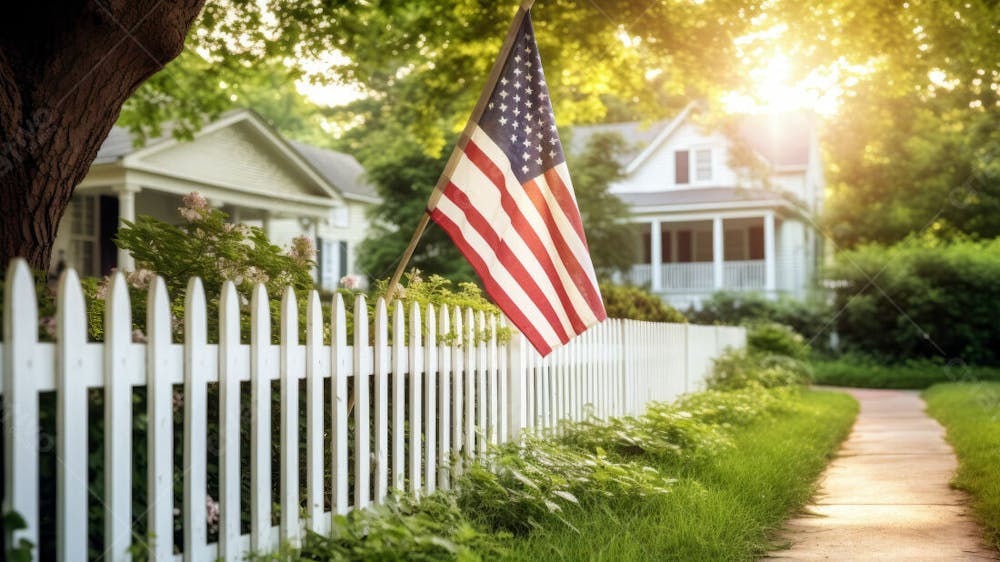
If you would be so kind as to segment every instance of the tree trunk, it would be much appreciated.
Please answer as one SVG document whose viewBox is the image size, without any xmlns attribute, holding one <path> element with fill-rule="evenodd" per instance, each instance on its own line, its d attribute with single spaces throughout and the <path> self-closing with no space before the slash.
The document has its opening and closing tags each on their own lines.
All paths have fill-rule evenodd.
<svg viewBox="0 0 1000 562">
<path fill-rule="evenodd" d="M 59 223 L 77 184 L 85 177 L 100 147 L 118 117 L 123 104 L 142 83 L 182 51 L 186 35 L 205 0 L 65 0 L 58 6 L 40 2 L 17 3 L 6 8 L 0 26 L 0 214 L 0 271 L 15 257 L 25 257 L 33 268 L 47 270 Z"/>
</svg>

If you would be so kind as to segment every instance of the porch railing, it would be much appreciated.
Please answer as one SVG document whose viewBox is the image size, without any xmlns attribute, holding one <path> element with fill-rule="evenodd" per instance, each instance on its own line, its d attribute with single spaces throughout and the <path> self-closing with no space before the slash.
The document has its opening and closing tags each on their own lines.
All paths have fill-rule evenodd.
<svg viewBox="0 0 1000 562">
<path fill-rule="evenodd" d="M 690 262 L 688 263 L 669 263 L 661 264 L 661 285 L 659 290 L 668 291 L 687 290 L 710 291 L 715 288 L 714 262 Z M 765 285 L 765 260 L 741 260 L 739 261 L 727 261 L 723 263 L 723 289 L 740 291 L 764 289 Z M 635 264 L 629 272 L 627 281 L 638 286 L 652 286 L 652 266 L 648 264 Z"/>
</svg>

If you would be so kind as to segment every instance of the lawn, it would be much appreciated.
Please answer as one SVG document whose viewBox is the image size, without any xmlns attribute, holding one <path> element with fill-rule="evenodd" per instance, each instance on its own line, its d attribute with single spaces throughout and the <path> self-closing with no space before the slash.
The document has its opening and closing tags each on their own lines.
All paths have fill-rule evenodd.
<svg viewBox="0 0 1000 562">
<path fill-rule="evenodd" d="M 939 383 L 974 381 L 1000 381 L 1000 368 L 984 366 L 956 365 L 948 365 L 927 361 L 912 361 L 902 364 L 885 364 L 874 359 L 861 356 L 847 356 L 835 360 L 817 359 L 812 362 L 814 374 L 813 379 L 815 384 L 834 386 L 895 389 L 925 389 Z"/>
<path fill-rule="evenodd" d="M 973 499 L 972 506 L 976 516 L 986 529 L 986 540 L 992 547 L 1000 549 L 1000 382 L 949 384 L 936 385 L 924 392 L 924 397 L 928 405 L 928 412 L 946 427 L 948 440 L 954 448 L 959 460 L 959 469 L 952 483 L 955 487 L 969 492 Z"/>
<path fill-rule="evenodd" d="M 652 464 L 654 468 L 677 479 L 672 493 L 644 499 L 607 498 L 586 504 L 565 515 L 578 532 L 564 526 L 538 530 L 508 543 L 510 560 L 752 560 L 775 546 L 770 538 L 790 513 L 804 505 L 813 493 L 815 481 L 849 431 L 857 412 L 857 402 L 841 393 L 805 391 L 794 398 L 791 409 L 732 430 L 733 448 L 688 463 L 671 461 Z"/>
</svg>

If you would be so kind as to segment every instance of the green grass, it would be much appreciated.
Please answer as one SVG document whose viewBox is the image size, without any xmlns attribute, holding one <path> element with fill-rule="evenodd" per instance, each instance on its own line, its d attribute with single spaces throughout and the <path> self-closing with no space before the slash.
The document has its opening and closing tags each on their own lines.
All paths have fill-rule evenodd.
<svg viewBox="0 0 1000 562">
<path fill-rule="evenodd" d="M 970 493 L 973 499 L 972 505 L 975 515 L 985 528 L 987 543 L 1000 550 L 1000 382 L 981 383 L 947 384 L 936 385 L 925 392 L 924 397 L 928 405 L 928 412 L 946 427 L 948 440 L 953 446 L 959 459 L 959 469 L 951 484 Z"/>
<path fill-rule="evenodd" d="M 851 387 L 898 389 L 924 389 L 939 383 L 971 381 L 1000 381 L 1000 368 L 983 366 L 955 365 L 947 365 L 926 361 L 912 361 L 904 364 L 890 365 L 878 362 L 873 359 L 859 356 L 850 356 L 835 360 L 813 360 L 813 379 L 816 384 Z"/>
<path fill-rule="evenodd" d="M 857 412 L 857 402 L 843 393 L 805 391 L 791 400 L 787 410 L 732 430 L 733 448 L 691 461 L 684 459 L 649 461 L 654 468 L 678 480 L 670 493 L 646 498 L 606 498 L 594 500 L 564 514 L 579 533 L 565 526 L 547 527 L 509 541 L 509 560 L 751 560 L 776 546 L 771 539 L 788 515 L 806 503 L 814 491 L 815 480 L 850 429 Z"/>
</svg>

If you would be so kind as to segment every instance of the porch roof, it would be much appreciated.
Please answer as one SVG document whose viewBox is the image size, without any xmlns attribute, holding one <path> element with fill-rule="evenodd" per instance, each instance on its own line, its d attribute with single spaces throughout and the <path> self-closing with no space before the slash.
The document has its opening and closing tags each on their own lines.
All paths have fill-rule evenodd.
<svg viewBox="0 0 1000 562">
<path fill-rule="evenodd" d="M 635 192 L 617 193 L 616 195 L 636 211 L 641 211 L 650 208 L 660 208 L 668 206 L 683 206 L 704 205 L 724 203 L 750 203 L 768 205 L 786 205 L 792 203 L 789 199 L 779 192 L 767 190 L 725 187 L 708 187 L 710 188 L 674 189 L 664 190 L 653 192 Z"/>
</svg>

